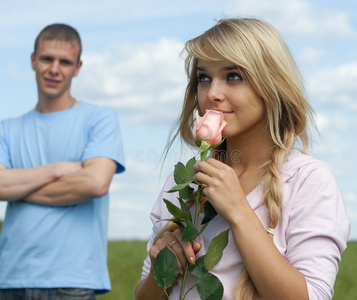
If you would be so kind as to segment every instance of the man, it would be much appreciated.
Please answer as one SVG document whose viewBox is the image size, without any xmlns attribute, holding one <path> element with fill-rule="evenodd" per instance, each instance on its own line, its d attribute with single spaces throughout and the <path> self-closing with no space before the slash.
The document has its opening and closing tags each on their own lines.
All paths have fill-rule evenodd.
<svg viewBox="0 0 357 300">
<path fill-rule="evenodd" d="M 119 127 L 116 115 L 112 109 L 79 101 L 72 97 L 70 91 L 72 79 L 77 76 L 82 65 L 80 37 L 75 29 L 63 24 L 54 24 L 44 28 L 36 39 L 34 52 L 31 56 L 31 64 L 36 76 L 38 95 L 38 103 L 34 109 L 20 117 L 0 122 L 0 200 L 8 201 L 5 219 L 0 238 L 0 299 L 12 300 L 21 299 L 95 299 L 94 294 L 111 290 L 107 267 L 107 254 L 108 190 L 113 175 L 124 171 L 122 144 Z"/>
</svg>

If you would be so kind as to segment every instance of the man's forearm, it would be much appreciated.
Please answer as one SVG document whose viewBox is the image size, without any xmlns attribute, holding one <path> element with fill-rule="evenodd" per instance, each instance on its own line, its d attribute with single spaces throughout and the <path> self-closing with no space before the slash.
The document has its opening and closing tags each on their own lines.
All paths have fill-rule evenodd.
<svg viewBox="0 0 357 300">
<path fill-rule="evenodd" d="M 11 201 L 24 198 L 25 196 L 58 179 L 62 176 L 81 168 L 80 163 L 74 163 L 60 162 L 31 168 L 15 169 L 8 169 L 1 165 L 0 170 L 0 200 Z"/>
<path fill-rule="evenodd" d="M 88 182 L 92 181 L 86 172 L 80 171 L 75 174 L 65 176 L 54 182 L 50 183 L 31 193 L 24 198 L 24 200 L 29 202 L 43 205 L 56 206 L 62 206 L 71 205 L 83 202 L 89 199 L 94 197 L 91 187 Z"/>
<path fill-rule="evenodd" d="M 52 206 L 62 206 L 71 205 L 83 202 L 89 199 L 102 196 L 107 193 L 113 175 L 116 169 L 116 163 L 106 158 L 95 158 L 84 163 L 84 168 L 77 172 L 64 176 L 57 180 L 46 185 L 26 196 L 24 200 L 33 203 Z"/>
</svg>

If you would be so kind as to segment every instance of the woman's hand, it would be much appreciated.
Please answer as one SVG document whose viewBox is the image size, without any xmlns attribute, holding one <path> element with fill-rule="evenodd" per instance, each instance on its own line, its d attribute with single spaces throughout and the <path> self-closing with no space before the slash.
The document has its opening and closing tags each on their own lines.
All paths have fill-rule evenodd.
<svg viewBox="0 0 357 300">
<path fill-rule="evenodd" d="M 176 229 L 172 232 L 166 231 L 159 240 L 157 240 L 156 244 L 150 248 L 149 253 L 151 261 L 151 265 L 152 267 L 158 254 L 166 245 L 176 256 L 178 261 L 180 273 L 183 274 L 184 269 L 188 260 L 192 265 L 195 264 L 195 254 L 200 250 L 202 246 L 200 243 L 194 242 L 192 246 L 189 241 L 182 241 L 182 229 Z"/>
<path fill-rule="evenodd" d="M 241 210 L 241 206 L 248 204 L 238 178 L 233 169 L 230 166 L 210 157 L 207 161 L 197 162 L 194 166 L 194 170 L 197 172 L 193 179 L 204 184 L 203 194 L 207 196 L 210 202 L 218 213 L 229 223 L 234 219 Z"/>
</svg>

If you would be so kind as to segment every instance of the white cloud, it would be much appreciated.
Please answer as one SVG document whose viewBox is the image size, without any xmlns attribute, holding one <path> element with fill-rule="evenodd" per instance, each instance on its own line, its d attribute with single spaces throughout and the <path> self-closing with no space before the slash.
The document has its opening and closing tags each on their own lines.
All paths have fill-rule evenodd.
<svg viewBox="0 0 357 300">
<path fill-rule="evenodd" d="M 128 44 L 108 50 L 104 53 L 98 53 L 88 54 L 83 57 L 84 64 L 81 74 L 76 81 L 74 87 L 75 92 L 85 99 L 98 103 L 108 105 L 122 113 L 130 113 L 130 122 L 135 124 L 154 123 L 166 124 L 173 121 L 172 116 L 176 116 L 182 102 L 186 81 L 183 60 L 179 57 L 183 47 L 181 42 L 164 38 L 156 42 L 142 44 L 138 45 Z"/>
<path fill-rule="evenodd" d="M 324 53 L 325 52 L 316 49 L 316 48 L 309 46 L 305 47 L 300 53 L 297 54 L 297 61 L 300 62 L 300 65 L 303 65 L 311 67 L 311 65 L 316 65 L 320 60 Z"/>
<path fill-rule="evenodd" d="M 136 203 L 137 202 L 119 201 L 111 201 L 110 204 L 110 211 L 118 211 L 122 212 L 141 211 L 145 211 L 145 213 L 147 209 L 144 205 Z"/>
<path fill-rule="evenodd" d="M 308 89 L 312 99 L 319 101 L 328 105 L 337 106 L 350 110 L 357 110 L 357 104 L 356 100 L 357 92 L 357 62 L 351 62 L 339 66 L 323 69 L 316 72 L 311 76 L 307 82 Z"/>
<path fill-rule="evenodd" d="M 159 180 L 160 173 L 159 175 L 160 170 L 155 170 L 153 165 L 148 164 L 132 163 L 129 161 L 126 162 L 127 169 L 124 173 L 120 175 L 116 175 L 113 180 L 110 189 L 111 194 L 117 193 L 118 197 L 122 195 L 126 195 L 126 197 L 135 198 L 136 196 L 139 200 L 144 195 L 158 195 L 162 186 L 162 180 L 164 179 Z"/>
<path fill-rule="evenodd" d="M 183 0 L 175 4 L 175 2 L 169 4 L 164 0 L 154 0 L 150 1 L 140 0 L 131 1 L 119 0 L 105 0 L 101 1 L 89 0 L 79 0 L 75 1 L 67 0 L 53 0 L 50 5 L 44 0 L 34 2 L 30 2 L 26 0 L 17 0 L 16 2 L 12 1 L 4 1 L 0 2 L 0 19 L 2 23 L 17 27 L 25 25 L 42 23 L 46 19 L 50 22 L 60 17 L 66 19 L 75 17 L 78 21 L 94 19 L 96 24 L 116 24 L 136 20 L 144 20 L 179 15 L 187 13 L 187 5 L 190 5 L 190 11 L 198 11 L 200 7 L 199 3 L 193 3 L 188 0 Z M 217 7 L 217 5 L 207 4 L 212 8 Z M 19 18 L 13 18 L 14 14 Z"/>
<path fill-rule="evenodd" d="M 226 12 L 230 15 L 258 16 L 265 19 L 276 27 L 282 34 L 287 36 L 304 37 L 305 40 L 308 36 L 314 39 L 329 40 L 334 40 L 342 38 L 356 36 L 355 30 L 351 27 L 348 14 L 346 12 L 323 9 L 315 7 L 309 1 L 301 0 L 273 0 L 269 1 L 261 0 L 230 0 L 227 5 Z"/>
<path fill-rule="evenodd" d="M 357 211 L 347 208 L 347 213 L 350 220 L 350 221 L 355 222 L 357 221 Z M 352 223 L 352 232 L 353 230 L 353 224 L 355 223 Z"/>
<path fill-rule="evenodd" d="M 134 238 L 147 239 L 151 232 L 151 227 L 152 225 L 149 217 L 151 209 L 153 203 L 142 204 L 137 201 L 131 201 L 125 200 L 121 201 L 111 198 L 110 204 L 108 226 L 108 235 L 109 239 L 130 239 Z"/>
<path fill-rule="evenodd" d="M 320 112 L 316 114 L 316 122 L 320 135 L 315 136 L 314 141 L 318 144 L 313 147 L 315 153 L 319 153 L 321 155 L 325 155 L 330 161 L 339 161 L 339 164 L 335 165 L 335 169 L 339 172 L 344 173 L 351 168 L 351 174 L 354 166 L 348 159 L 354 159 L 355 155 L 355 150 L 357 147 L 357 141 L 355 132 L 353 128 L 356 128 L 357 124 L 356 118 L 351 114 L 342 109 L 338 109 L 334 112 L 328 109 L 324 112 Z M 341 165 L 343 162 L 344 166 Z"/>
<path fill-rule="evenodd" d="M 320 132 L 326 130 L 326 129 L 330 124 L 330 122 L 327 116 L 321 113 L 316 113 L 315 118 L 316 125 L 318 129 Z"/>
<path fill-rule="evenodd" d="M 347 202 L 353 203 L 357 203 L 357 194 L 353 192 L 348 192 L 344 194 L 344 200 Z"/>
</svg>

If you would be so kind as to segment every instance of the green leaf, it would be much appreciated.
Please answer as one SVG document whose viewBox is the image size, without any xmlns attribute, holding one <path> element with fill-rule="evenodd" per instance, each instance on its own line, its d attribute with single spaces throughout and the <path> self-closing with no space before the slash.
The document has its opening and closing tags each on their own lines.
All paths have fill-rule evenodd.
<svg viewBox="0 0 357 300">
<path fill-rule="evenodd" d="M 180 198 L 187 199 L 193 192 L 195 190 L 188 185 L 192 182 L 187 182 L 179 184 L 178 184 L 166 192 L 171 193 L 179 191 Z"/>
<path fill-rule="evenodd" d="M 179 191 L 180 197 L 184 199 L 187 199 L 193 192 L 195 190 L 188 185 L 193 182 L 193 178 L 195 174 L 193 167 L 196 161 L 194 157 L 187 162 L 185 167 L 180 161 L 179 163 L 175 165 L 174 175 L 174 179 L 177 185 L 170 189 L 168 192 L 174 192 Z"/>
<path fill-rule="evenodd" d="M 183 229 L 186 227 L 182 222 L 182 219 L 175 219 L 172 218 L 168 219 L 162 219 L 156 222 L 166 221 L 170 221 L 177 224 L 177 225 Z"/>
<path fill-rule="evenodd" d="M 192 182 L 184 182 L 186 183 L 181 183 L 176 185 L 173 187 L 168 191 L 166 192 L 170 193 L 183 190 L 183 189 L 187 188 L 187 186 Z"/>
<path fill-rule="evenodd" d="M 205 224 L 211 221 L 217 214 L 217 213 L 212 205 L 209 201 L 206 201 L 204 204 L 204 217 L 201 224 Z"/>
<path fill-rule="evenodd" d="M 189 270 L 191 274 L 195 276 L 200 278 L 201 277 L 207 273 L 207 271 L 204 265 L 204 256 L 200 256 L 196 261 L 195 265 L 192 265 L 190 269 Z"/>
<path fill-rule="evenodd" d="M 161 219 L 155 222 L 169 221 L 176 222 L 182 222 L 183 220 L 182 219 L 170 218 L 168 219 Z"/>
<path fill-rule="evenodd" d="M 186 170 L 186 169 L 184 165 L 180 162 L 175 165 L 174 174 L 174 179 L 177 184 L 179 184 L 187 182 L 186 177 L 187 179 Z"/>
<path fill-rule="evenodd" d="M 193 178 L 196 173 L 196 172 L 193 168 L 193 167 L 196 162 L 196 161 L 195 157 L 194 157 L 190 159 L 186 164 L 187 175 L 189 180 L 192 181 Z"/>
<path fill-rule="evenodd" d="M 174 220 L 170 220 L 179 226 L 180 228 L 185 229 L 186 226 L 180 221 L 178 220 L 172 219 Z"/>
<path fill-rule="evenodd" d="M 227 246 L 228 242 L 228 235 L 229 229 L 227 229 L 227 230 L 221 233 L 217 236 L 213 238 L 208 248 L 204 261 L 205 266 L 208 271 L 212 270 L 213 266 L 217 264 L 221 258 L 223 253 L 224 248 Z"/>
<path fill-rule="evenodd" d="M 186 182 L 184 183 L 178 184 L 173 187 L 169 190 L 166 192 L 170 193 L 174 192 L 179 191 L 187 187 L 190 183 L 191 182 Z"/>
<path fill-rule="evenodd" d="M 186 187 L 186 188 L 180 190 L 179 192 L 179 196 L 182 198 L 186 199 L 188 198 L 193 194 L 194 190 L 195 189 L 191 188 L 188 184 Z"/>
<path fill-rule="evenodd" d="M 184 199 L 183 199 L 179 197 L 177 199 L 179 200 L 182 211 L 186 211 L 189 212 L 189 208 L 185 202 Z"/>
<path fill-rule="evenodd" d="M 186 164 L 186 166 L 184 166 L 180 161 L 179 163 L 175 165 L 174 175 L 174 179 L 176 183 L 176 184 L 180 184 L 190 182 L 192 182 L 192 179 L 195 174 L 193 167 L 196 161 L 194 157 L 193 156 Z"/>
<path fill-rule="evenodd" d="M 194 240 L 197 236 L 198 234 L 198 230 L 194 225 L 192 222 L 188 221 L 187 224 L 187 225 L 183 232 L 182 236 L 182 240 L 186 241 L 190 241 Z"/>
<path fill-rule="evenodd" d="M 206 273 L 206 274 L 199 278 L 198 281 L 197 286 L 197 290 L 201 300 L 221 300 L 223 296 L 224 289 L 222 284 L 218 278 L 214 275 L 210 273 Z"/>
<path fill-rule="evenodd" d="M 189 220 L 190 221 L 192 222 L 192 218 L 191 213 L 189 208 L 186 204 L 182 198 L 178 198 L 178 200 L 179 200 L 182 211 L 187 212 L 189 212 L 190 215 Z"/>
<path fill-rule="evenodd" d="M 168 249 L 167 245 L 166 247 L 161 250 L 157 256 L 153 268 L 153 275 L 156 282 L 161 288 L 166 289 L 170 287 L 176 280 L 179 273 L 179 268 L 177 259 L 174 253 Z"/>
<path fill-rule="evenodd" d="M 182 219 L 186 221 L 189 219 L 190 215 L 190 213 L 188 212 L 184 212 L 179 208 L 168 200 L 166 199 L 162 200 L 164 201 L 166 205 L 169 212 L 177 219 Z"/>
</svg>

